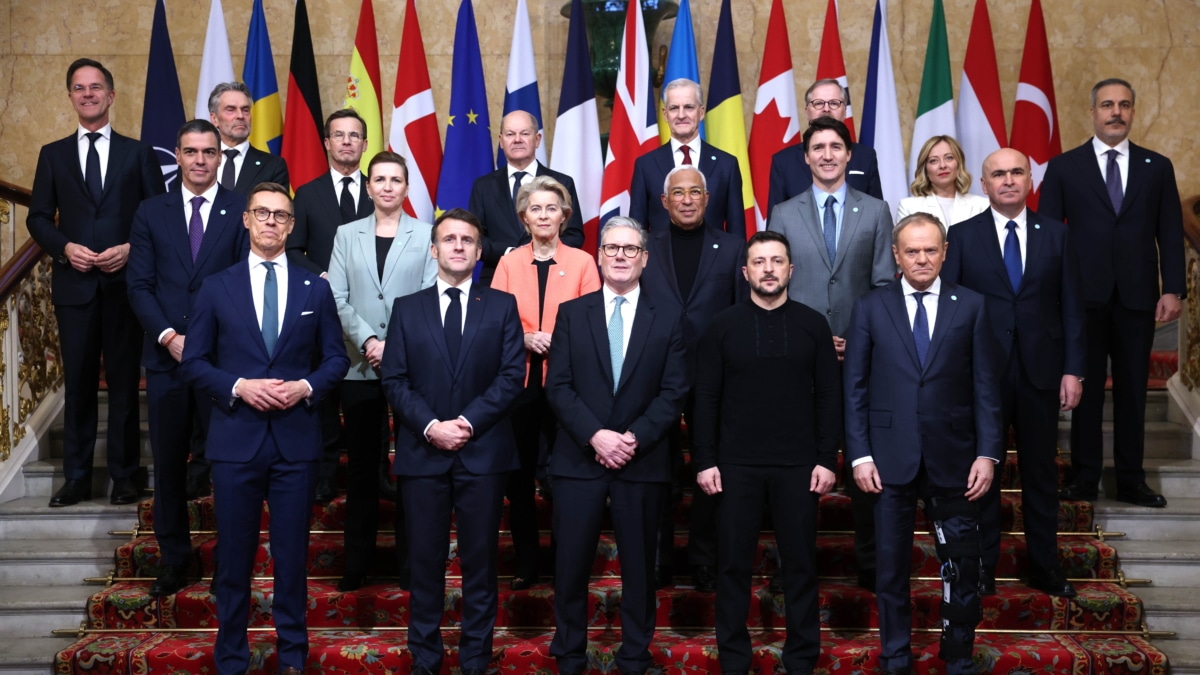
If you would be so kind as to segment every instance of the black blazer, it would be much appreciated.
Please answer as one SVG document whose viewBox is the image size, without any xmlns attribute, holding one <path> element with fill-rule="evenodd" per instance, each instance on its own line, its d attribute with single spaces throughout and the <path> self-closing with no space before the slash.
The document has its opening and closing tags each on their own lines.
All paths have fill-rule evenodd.
<svg viewBox="0 0 1200 675">
<path fill-rule="evenodd" d="M 328 271 L 337 229 L 348 222 L 343 220 L 340 208 L 340 191 L 335 186 L 330 173 L 326 171 L 317 178 L 296 189 L 294 200 L 295 221 L 293 229 L 287 240 L 287 254 L 289 263 L 297 265 L 319 275 Z M 366 190 L 366 174 L 360 178 L 355 221 L 366 217 L 374 212 L 374 206 Z"/>
<path fill-rule="evenodd" d="M 1113 210 L 1090 138 L 1082 145 L 1050 160 L 1039 193 L 1039 212 L 1045 217 L 1065 222 L 1072 230 L 1072 239 L 1081 267 L 1085 302 L 1089 306 L 1100 306 L 1109 302 L 1115 288 L 1122 304 L 1133 310 L 1153 311 L 1161 294 L 1172 293 L 1186 296 L 1182 227 L 1182 211 L 1172 162 L 1164 156 L 1130 143 L 1127 183 L 1120 213 Z"/>
<path fill-rule="evenodd" d="M 944 282 L 961 285 L 984 295 L 988 321 L 1007 361 L 1016 344 L 1027 377 L 1037 389 L 1058 391 L 1063 373 L 1084 377 L 1086 365 L 1086 325 L 1079 268 L 1067 226 L 1028 210 L 1026 216 L 1027 230 L 1024 272 L 1019 289 L 1015 293 L 1008 278 L 992 211 L 989 209 L 950 228 L 948 253 L 941 274 Z"/>
<path fill-rule="evenodd" d="M 746 239 L 745 209 L 742 194 L 742 179 L 737 159 L 702 140 L 700 156 L 693 160 L 705 177 L 710 197 L 705 213 L 705 222 L 710 226 Z M 661 202 L 665 177 L 675 166 L 670 142 L 644 154 L 636 160 L 630 190 L 629 216 L 641 223 L 648 231 L 668 228 L 670 221 L 669 215 Z"/>
<path fill-rule="evenodd" d="M 805 161 L 803 142 L 782 149 L 773 156 L 771 164 L 767 215 L 771 213 L 775 206 L 809 189 L 812 184 L 811 170 Z M 855 189 L 883 201 L 881 181 L 879 174 L 876 152 L 871 147 L 855 143 L 851 150 L 851 157 L 847 167 L 846 183 Z"/>
<path fill-rule="evenodd" d="M 76 133 L 43 146 L 40 152 L 34 179 L 27 224 L 31 237 L 53 259 L 52 298 L 55 305 L 79 305 L 92 301 L 101 283 L 125 280 L 125 268 L 110 274 L 95 269 L 85 272 L 76 271 L 65 258 L 64 249 L 68 243 L 77 243 L 97 252 L 128 242 L 134 213 L 142 200 L 166 192 L 161 168 L 150 145 L 114 132 L 110 136 L 108 163 L 101 200 L 96 204 L 86 186 L 79 158 Z"/>
<path fill-rule="evenodd" d="M 282 157 L 269 154 L 250 146 L 245 157 L 233 191 L 246 196 L 252 188 L 261 182 L 273 182 L 290 188 L 288 171 L 286 162 Z"/>
</svg>

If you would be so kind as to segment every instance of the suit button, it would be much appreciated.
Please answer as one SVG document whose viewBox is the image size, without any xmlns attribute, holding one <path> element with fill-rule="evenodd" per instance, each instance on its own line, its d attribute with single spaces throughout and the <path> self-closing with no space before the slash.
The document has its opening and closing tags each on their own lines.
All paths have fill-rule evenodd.
<svg viewBox="0 0 1200 675">
<path fill-rule="evenodd" d="M 384 323 L 380 323 L 379 326 L 382 329 L 386 328 L 386 324 Z"/>
<path fill-rule="evenodd" d="M 923 388 L 925 383 L 924 382 L 922 379 L 920 382 L 919 380 L 919 388 Z"/>
<path fill-rule="evenodd" d="M 383 294 L 379 294 L 377 298 L 382 300 L 384 298 Z"/>
<path fill-rule="evenodd" d="M 185 320 L 188 320 L 189 316 L 185 314 L 182 318 Z"/>
<path fill-rule="evenodd" d="M 830 285 L 834 285 L 836 282 L 836 278 L 830 278 L 829 283 Z"/>
<path fill-rule="evenodd" d="M 832 309 L 828 309 L 827 311 L 827 315 L 830 316 L 832 316 Z"/>
</svg>

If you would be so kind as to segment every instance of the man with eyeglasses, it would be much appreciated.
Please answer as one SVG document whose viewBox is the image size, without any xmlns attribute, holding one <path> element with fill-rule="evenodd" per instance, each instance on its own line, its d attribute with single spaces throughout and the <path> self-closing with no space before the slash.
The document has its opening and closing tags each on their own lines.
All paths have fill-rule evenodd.
<svg viewBox="0 0 1200 675">
<path fill-rule="evenodd" d="M 137 477 L 140 461 L 138 385 L 142 335 L 128 304 L 125 267 L 130 253 L 129 234 L 134 213 L 142 200 L 166 191 L 161 171 L 151 146 L 113 132 L 108 112 L 116 96 L 112 73 L 97 61 L 85 58 L 74 61 L 67 70 L 66 89 L 78 121 L 77 130 L 67 137 L 43 146 L 38 159 L 26 225 L 32 238 L 53 260 L 52 293 L 63 364 L 65 390 L 63 484 L 50 499 L 49 507 L 69 506 L 91 498 L 93 461 L 98 421 L 97 394 L 101 357 L 108 389 L 107 464 L 113 487 L 109 500 L 114 504 L 130 504 L 138 499 Z"/>
<path fill-rule="evenodd" d="M 537 176 L 550 176 L 567 188 L 572 204 L 576 205 L 560 238 L 563 243 L 575 248 L 581 248 L 584 243 L 584 233 L 577 192 L 572 177 L 547 167 L 536 160 L 536 152 L 542 140 L 536 118 L 528 111 L 516 110 L 502 117 L 499 142 L 506 165 L 476 179 L 472 187 L 468 210 L 478 218 L 483 231 L 482 267 L 478 282 L 489 285 L 501 257 L 510 251 L 529 242 L 530 236 L 518 218 L 516 207 L 516 197 L 520 187 Z"/>
<path fill-rule="evenodd" d="M 247 86 L 241 82 L 225 82 L 217 85 L 210 94 L 208 104 L 211 122 L 220 130 L 221 140 L 222 164 L 219 180 L 224 187 L 245 195 L 254 187 L 263 182 L 273 182 L 288 187 L 289 179 L 286 161 L 281 157 L 270 154 L 252 146 L 249 141 L 251 130 L 251 114 L 253 99 Z"/>
<path fill-rule="evenodd" d="M 610 505 L 614 534 L 621 553 L 621 644 L 614 659 L 620 673 L 644 674 L 652 663 L 650 648 L 655 628 L 655 541 L 660 511 L 669 489 L 670 463 L 667 435 L 679 417 L 688 388 L 683 322 L 678 310 L 663 298 L 666 290 L 646 288 L 640 281 L 648 259 L 646 231 L 632 218 L 614 217 L 602 227 L 598 254 L 603 288 L 560 305 L 551 344 L 546 385 L 548 401 L 560 422 L 549 471 L 554 478 L 553 527 L 556 545 L 555 594 L 556 631 L 550 649 L 563 675 L 578 675 L 587 668 L 588 584 L 597 548 L 606 502 Z"/>
<path fill-rule="evenodd" d="M 272 610 L 277 637 L 276 652 L 279 673 L 295 675 L 305 671 L 308 652 L 306 620 L 309 523 L 321 449 L 318 403 L 345 375 L 349 367 L 334 299 L 327 281 L 288 262 L 284 247 L 293 222 L 292 204 L 286 186 L 266 182 L 251 189 L 242 219 L 251 248 L 247 259 L 205 280 L 196 300 L 181 364 L 183 378 L 199 395 L 213 400 L 206 455 L 212 464 L 216 522 L 221 537 L 214 580 L 219 626 L 213 657 L 220 675 L 245 674 L 251 662 L 247 634 L 252 583 L 264 500 L 270 509 L 270 557 L 274 567 Z"/>
<path fill-rule="evenodd" d="M 805 149 L 803 143 L 791 145 L 776 153 L 772 159 L 768 205 L 768 214 L 779 204 L 807 190 L 812 185 L 812 178 L 805 161 Z M 821 116 L 844 121 L 849 101 L 846 92 L 836 79 L 823 79 L 815 82 L 805 92 L 805 113 L 809 123 Z M 876 155 L 872 147 L 856 143 L 846 174 L 846 182 L 856 190 L 881 200 L 883 196 Z"/>
<path fill-rule="evenodd" d="M 368 195 L 360 164 L 367 142 L 365 122 L 354 109 L 341 109 L 329 115 L 324 125 L 325 144 L 329 162 L 329 171 L 295 190 L 295 224 L 287 241 L 288 262 L 326 278 L 337 229 L 344 224 L 364 218 L 373 212 L 374 206 Z M 341 433 L 339 384 L 321 403 L 323 454 L 315 498 L 318 503 L 327 503 L 337 494 L 334 483 Z M 388 469 L 385 462 L 381 467 L 381 481 L 385 482 Z M 387 496 L 394 499 L 394 489 L 389 489 Z"/>
<path fill-rule="evenodd" d="M 699 83 L 682 77 L 668 83 L 662 89 L 664 112 L 672 136 L 666 143 L 636 159 L 630 190 L 629 216 L 653 232 L 669 227 L 669 214 L 661 202 L 661 188 L 670 169 L 681 166 L 696 166 L 705 176 L 708 185 L 709 197 L 705 212 L 705 221 L 708 226 L 745 238 L 746 227 L 741 174 L 736 158 L 704 141 L 700 136 L 700 126 L 706 112 Z"/>
</svg>

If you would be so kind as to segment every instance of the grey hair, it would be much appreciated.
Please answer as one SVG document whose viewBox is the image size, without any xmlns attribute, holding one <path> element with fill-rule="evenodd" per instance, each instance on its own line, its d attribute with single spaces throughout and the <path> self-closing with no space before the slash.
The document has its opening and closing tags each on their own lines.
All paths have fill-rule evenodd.
<svg viewBox="0 0 1200 675">
<path fill-rule="evenodd" d="M 662 89 L 662 99 L 665 105 L 668 92 L 678 88 L 689 87 L 694 91 L 697 104 L 702 107 L 704 106 L 703 96 L 700 84 L 687 78 L 678 78 L 664 85 Z"/>
<path fill-rule="evenodd" d="M 1129 82 L 1120 78 L 1106 78 L 1096 83 L 1091 90 L 1090 97 L 1091 107 L 1095 109 L 1097 98 L 1097 94 L 1100 89 L 1106 86 L 1117 85 L 1123 86 L 1129 90 L 1131 94 L 1131 102 L 1136 105 L 1136 92 Z"/>
<path fill-rule="evenodd" d="M 806 106 L 811 102 L 811 93 L 817 88 L 826 85 L 833 85 L 839 87 L 842 96 L 846 98 L 846 91 L 845 89 L 838 80 L 830 78 L 816 80 L 805 92 L 804 97 L 804 102 Z"/>
<path fill-rule="evenodd" d="M 703 172 L 693 165 L 682 165 L 676 167 L 669 171 L 664 180 L 663 189 L 663 194 L 668 194 L 670 182 L 672 176 L 684 171 L 693 171 L 698 174 L 703 188 L 707 193 L 707 179 Z"/>
<path fill-rule="evenodd" d="M 932 224 L 938 227 L 941 237 L 941 243 L 946 243 L 947 239 L 947 231 L 945 226 L 939 218 L 932 214 L 927 212 L 915 212 L 901 219 L 894 228 L 893 233 L 893 245 L 898 247 L 898 242 L 901 231 L 908 226 L 913 224 L 922 223 Z"/>
<path fill-rule="evenodd" d="M 244 94 L 250 101 L 253 106 L 254 99 L 248 87 L 243 82 L 223 82 L 215 86 L 208 99 L 208 109 L 211 115 L 218 112 L 219 100 L 222 94 L 232 91 Z"/>
<path fill-rule="evenodd" d="M 539 192 L 547 192 L 553 194 L 557 197 L 560 208 L 563 214 L 563 220 L 560 226 L 560 235 L 564 232 L 573 213 L 572 202 L 569 192 L 564 185 L 549 175 L 542 175 L 534 178 L 520 187 L 517 194 L 516 207 L 518 215 L 527 232 L 530 230 L 529 226 L 524 220 L 525 214 L 529 207 L 530 200 L 532 195 Z"/>
<path fill-rule="evenodd" d="M 614 216 L 607 221 L 603 226 L 599 234 L 600 245 L 602 246 L 604 241 L 605 235 L 611 230 L 619 228 L 628 228 L 634 230 L 639 236 L 641 248 L 645 249 L 647 244 L 648 234 L 644 227 L 636 220 L 627 216 Z"/>
</svg>

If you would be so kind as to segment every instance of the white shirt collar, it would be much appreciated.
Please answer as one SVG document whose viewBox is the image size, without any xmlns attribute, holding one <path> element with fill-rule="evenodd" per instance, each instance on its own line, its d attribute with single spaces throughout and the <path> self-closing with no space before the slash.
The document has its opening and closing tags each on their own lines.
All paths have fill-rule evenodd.
<svg viewBox="0 0 1200 675">
<path fill-rule="evenodd" d="M 1123 139 L 1121 142 L 1114 146 L 1110 146 L 1101 141 L 1097 136 L 1093 136 L 1092 141 L 1093 150 L 1097 156 L 1102 156 L 1111 149 L 1116 149 L 1121 156 L 1128 157 L 1130 144 L 1128 138 Z"/>
<path fill-rule="evenodd" d="M 640 283 L 622 296 L 631 307 L 635 307 L 640 297 Z M 606 308 L 612 304 L 613 300 L 618 294 L 610 288 L 607 284 L 602 284 L 602 290 Z"/>
<path fill-rule="evenodd" d="M 900 281 L 903 293 L 906 296 L 910 296 L 917 291 L 907 280 L 905 277 L 901 276 Z M 935 296 L 940 296 L 940 292 L 942 283 L 939 275 L 927 289 L 925 290 Z"/>
<path fill-rule="evenodd" d="M 342 185 L 342 180 L 347 177 L 352 178 L 352 185 L 358 186 L 362 179 L 362 175 L 360 169 L 356 168 L 350 175 L 344 175 L 331 166 L 329 172 L 336 187 L 340 189 Z"/>
<path fill-rule="evenodd" d="M 211 205 L 215 201 L 215 197 L 217 193 L 219 183 L 215 181 L 209 188 L 202 193 L 196 194 L 189 190 L 181 180 L 180 185 L 181 192 L 185 206 L 190 205 L 191 199 L 197 196 L 202 196 L 205 200 L 205 204 Z"/>
<path fill-rule="evenodd" d="M 673 137 L 670 139 L 671 149 L 673 154 L 679 153 L 681 145 L 687 145 L 691 151 L 690 153 L 693 164 L 698 165 L 700 161 L 701 145 L 701 140 L 698 133 L 692 140 L 685 144 L 680 142 Z"/>
<path fill-rule="evenodd" d="M 988 209 L 992 213 L 995 225 L 1000 230 L 1006 230 L 1008 221 L 1011 220 L 1015 222 L 1018 230 L 1025 230 L 1027 221 L 1028 208 L 1023 208 L 1017 216 L 1010 219 L 993 208 Z"/>
<path fill-rule="evenodd" d="M 518 169 L 510 164 L 506 164 L 507 176 L 510 182 L 516 172 L 520 171 L 524 172 L 527 176 L 533 177 L 538 175 L 538 171 L 540 164 L 535 158 L 525 169 Z"/>
<path fill-rule="evenodd" d="M 248 264 L 252 270 L 268 260 L 258 255 L 252 249 L 248 254 Z M 282 251 L 279 255 L 268 261 L 275 263 L 277 267 L 284 268 L 288 268 L 286 251 Z"/>
<path fill-rule="evenodd" d="M 104 140 L 111 140 L 112 128 L 110 123 L 106 123 L 105 125 L 96 131 L 99 132 Z M 77 140 L 86 140 L 87 138 L 86 134 L 92 133 L 81 125 L 78 125 L 77 132 Z"/>
<path fill-rule="evenodd" d="M 221 151 L 224 155 L 224 151 L 230 149 L 236 149 L 239 153 L 237 156 L 238 159 L 244 159 L 250 146 L 249 139 L 235 146 L 229 146 L 224 143 L 224 141 L 221 142 Z"/>
<path fill-rule="evenodd" d="M 448 282 L 438 276 L 436 280 L 437 291 L 439 296 L 444 295 L 447 289 L 454 287 L 460 289 L 464 297 L 469 295 L 473 281 L 471 277 L 469 277 L 460 284 L 456 286 L 453 286 Z"/>
</svg>

